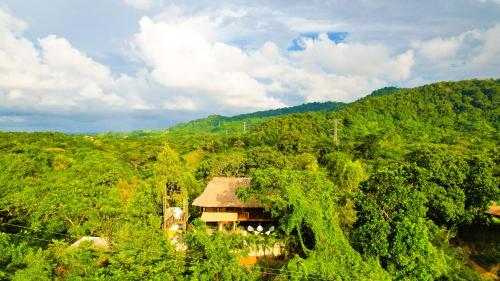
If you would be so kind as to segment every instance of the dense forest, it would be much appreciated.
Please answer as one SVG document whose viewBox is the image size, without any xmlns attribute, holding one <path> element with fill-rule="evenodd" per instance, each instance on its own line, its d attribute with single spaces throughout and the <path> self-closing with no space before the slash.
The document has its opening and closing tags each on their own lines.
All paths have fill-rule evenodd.
<svg viewBox="0 0 500 281">
<path fill-rule="evenodd" d="M 235 135 L 242 134 L 253 129 L 259 125 L 274 118 L 295 113 L 314 112 L 324 112 L 337 111 L 347 106 L 347 103 L 337 102 L 315 102 L 289 107 L 237 115 L 229 117 L 218 115 L 211 115 L 207 117 L 179 124 L 163 130 L 141 130 L 129 132 L 110 132 L 98 134 L 99 136 L 106 137 L 121 137 L 121 138 L 134 136 L 151 137 L 161 136 L 167 134 L 171 143 L 182 143 L 191 149 L 197 148 L 203 140 L 216 138 L 229 135 Z"/>
<path fill-rule="evenodd" d="M 475 280 L 498 278 L 500 258 L 500 221 L 485 212 L 491 205 L 500 201 L 499 174 L 500 79 L 436 83 L 414 88 L 384 88 L 350 104 L 336 103 L 312 104 L 296 108 L 230 117 L 213 116 L 160 131 L 127 134 L 71 135 L 50 132 L 38 133 L 0 133 L 0 280 Z M 198 210 L 191 206 L 188 230 L 179 237 L 185 247 L 180 249 L 172 241 L 170 232 L 162 230 L 162 197 L 166 181 L 175 181 L 181 188 L 179 200 L 187 197 L 190 202 L 201 193 L 207 182 L 215 176 L 246 176 L 252 178 L 251 188 L 237 190 L 243 200 L 258 198 L 277 222 L 277 231 L 264 241 L 258 237 L 240 235 L 230 231 L 213 231 L 197 218 Z M 263 246 L 282 241 L 287 251 L 276 261 L 262 261 L 253 266 L 241 265 L 240 259 L 248 254 L 249 245 Z M 71 245 L 83 236 L 100 236 L 111 243 L 110 249 L 97 249 L 89 243 L 77 247 Z"/>
</svg>

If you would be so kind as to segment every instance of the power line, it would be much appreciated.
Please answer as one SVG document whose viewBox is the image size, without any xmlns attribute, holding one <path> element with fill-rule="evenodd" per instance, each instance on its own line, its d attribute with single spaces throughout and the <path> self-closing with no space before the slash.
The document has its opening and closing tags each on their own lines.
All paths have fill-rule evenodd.
<svg viewBox="0 0 500 281">
<path fill-rule="evenodd" d="M 325 277 L 319 274 L 310 273 L 306 273 L 299 271 L 295 271 L 287 269 L 282 269 L 270 268 L 259 266 L 255 266 L 255 268 L 261 269 L 274 271 L 277 272 L 283 272 L 297 274 L 305 275 L 303 274 L 314 276 L 312 277 L 307 277 L 310 278 L 314 278 L 318 280 L 331 280 L 329 279 L 324 279 Z"/>
<path fill-rule="evenodd" d="M 309 274 L 300 272 L 296 272 L 284 271 L 279 273 L 270 271 L 265 271 L 265 270 L 261 273 L 276 275 L 276 276 L 284 274 L 289 275 L 302 275 L 300 276 L 309 280 L 324 280 L 328 281 L 333 280 L 328 278 L 322 277 L 316 277 L 308 276 L 312 274 Z M 256 268 L 258 268 L 257 266 Z"/>
<path fill-rule="evenodd" d="M 25 226 L 13 224 L 11 223 L 0 223 L 0 225 L 6 225 L 10 226 L 17 227 L 30 230 L 34 231 L 30 228 Z M 57 232 L 53 232 L 44 230 L 40 230 L 38 231 L 52 234 L 62 235 L 68 237 L 70 237 L 70 235 L 62 233 Z"/>
<path fill-rule="evenodd" d="M 43 241 L 48 242 L 53 242 L 53 241 L 40 238 L 28 235 L 25 235 L 13 233 L 0 232 L 1 233 L 3 233 L 8 235 L 21 237 L 31 239 Z"/>
<path fill-rule="evenodd" d="M 258 266 L 254 266 L 253 268 L 258 269 L 264 269 L 260 271 L 263 273 L 275 275 L 287 274 L 288 275 L 301 275 L 303 278 L 315 280 L 328 280 L 326 281 L 333 280 L 329 278 L 318 274 L 310 274 L 298 271 L 294 271 L 285 269 L 277 269 Z M 184 261 L 185 264 L 189 265 L 193 265 L 193 261 L 202 261 L 207 259 L 199 259 L 195 258 L 191 261 Z"/>
<path fill-rule="evenodd" d="M 305 273 L 300 271 L 296 271 L 285 269 L 279 269 L 259 266 L 255 266 L 252 268 L 261 269 L 265 274 L 280 275 L 284 273 L 292 275 L 299 274 L 303 277 L 308 279 L 317 280 L 331 280 L 319 274 L 309 273 Z M 0 232 L 8 235 L 30 239 L 42 241 L 52 243 L 52 240 L 43 239 L 33 235 L 25 234 L 14 233 Z M 181 262 L 187 265 L 193 265 L 194 261 L 204 261 L 208 260 L 203 258 L 202 259 L 196 258 L 189 258 L 192 259 L 188 261 L 175 259 L 169 259 L 172 261 L 177 262 Z M 144 251 L 144 248 L 134 247 L 127 247 L 122 250 L 135 250 Z M 69 235 L 61 233 L 40 230 L 44 232 L 69 236 Z M 1 224 L 27 228 L 23 226 L 13 224 L 5 223 L 1 223 Z M 156 254 L 166 254 L 165 252 L 161 252 L 155 251 Z M 117 253 L 120 251 L 107 251 L 113 253 Z"/>
</svg>

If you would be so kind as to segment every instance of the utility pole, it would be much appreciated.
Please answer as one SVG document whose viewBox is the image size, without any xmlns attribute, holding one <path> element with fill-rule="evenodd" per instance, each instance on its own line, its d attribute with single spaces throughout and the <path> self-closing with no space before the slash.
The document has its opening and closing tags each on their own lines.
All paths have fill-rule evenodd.
<svg viewBox="0 0 500 281">
<path fill-rule="evenodd" d="M 167 222 L 166 213 L 168 206 L 166 205 L 168 205 L 167 201 L 168 187 L 167 188 L 168 183 L 165 184 L 163 199 L 163 229 L 165 230 L 167 229 L 166 220 Z"/>
<path fill-rule="evenodd" d="M 244 120 L 243 125 L 243 132 L 246 133 L 246 123 Z"/>
</svg>

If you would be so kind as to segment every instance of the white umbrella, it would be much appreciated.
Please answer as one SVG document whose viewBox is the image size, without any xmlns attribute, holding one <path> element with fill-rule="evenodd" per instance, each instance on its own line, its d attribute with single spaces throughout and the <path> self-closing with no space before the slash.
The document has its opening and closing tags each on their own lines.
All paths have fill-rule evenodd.
<svg viewBox="0 0 500 281">
<path fill-rule="evenodd" d="M 254 230 L 254 228 L 253 227 L 249 225 L 247 228 L 247 229 L 249 232 L 253 232 Z"/>
<path fill-rule="evenodd" d="M 263 227 L 260 225 L 258 225 L 257 230 L 258 232 L 262 232 L 263 231 Z"/>
</svg>

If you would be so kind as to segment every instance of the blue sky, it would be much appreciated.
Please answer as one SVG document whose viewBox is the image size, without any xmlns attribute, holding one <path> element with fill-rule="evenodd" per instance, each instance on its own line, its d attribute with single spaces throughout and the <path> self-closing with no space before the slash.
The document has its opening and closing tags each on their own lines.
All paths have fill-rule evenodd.
<svg viewBox="0 0 500 281">
<path fill-rule="evenodd" d="M 292 1 L 181 1 L 159 0 L 46 0 L 2 0 L 0 4 L 0 131 L 39 131 L 48 130 L 78 133 L 164 128 L 176 123 L 213 114 L 230 115 L 318 101 L 352 101 L 369 94 L 372 90 L 390 85 L 410 87 L 436 81 L 500 77 L 500 0 L 400 1 L 342 1 L 338 0 Z"/>
</svg>

